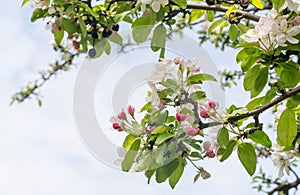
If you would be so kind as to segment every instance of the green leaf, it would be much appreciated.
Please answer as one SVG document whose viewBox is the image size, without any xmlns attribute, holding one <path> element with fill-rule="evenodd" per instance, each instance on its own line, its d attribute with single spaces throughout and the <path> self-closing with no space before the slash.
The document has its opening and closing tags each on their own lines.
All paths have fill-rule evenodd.
<svg viewBox="0 0 300 195">
<path fill-rule="evenodd" d="M 108 56 L 110 54 L 111 48 L 110 42 L 109 42 L 107 38 L 106 39 L 106 43 L 104 47 L 104 51 Z"/>
<path fill-rule="evenodd" d="M 230 140 L 226 146 L 226 148 L 219 148 L 217 154 L 217 155 L 221 162 L 225 161 L 232 153 L 234 147 L 236 146 L 237 142 L 236 140 Z"/>
<path fill-rule="evenodd" d="M 68 19 L 64 18 L 62 20 L 62 25 L 65 31 L 69 33 L 69 34 L 73 34 L 79 31 L 80 29 L 80 25 L 76 24 L 78 23 L 72 22 Z"/>
<path fill-rule="evenodd" d="M 277 131 L 277 141 L 279 145 L 286 147 L 290 147 L 295 138 L 297 134 L 297 128 L 295 116 L 295 112 L 294 111 L 290 109 L 287 109 L 283 111 L 278 122 Z"/>
<path fill-rule="evenodd" d="M 251 3 L 256 7 L 260 9 L 263 9 L 264 8 L 264 4 L 263 4 L 262 0 L 252 0 Z"/>
<path fill-rule="evenodd" d="M 86 38 L 87 35 L 86 26 L 82 18 L 80 17 L 78 18 L 80 27 L 82 34 L 83 38 Z"/>
<path fill-rule="evenodd" d="M 283 5 L 285 1 L 286 0 L 271 0 L 273 3 L 274 8 L 277 10 L 279 10 Z"/>
<path fill-rule="evenodd" d="M 243 143 L 238 146 L 238 156 L 241 162 L 248 173 L 251 177 L 253 175 L 256 169 L 257 158 L 256 155 L 254 148 L 251 144 L 247 143 Z"/>
<path fill-rule="evenodd" d="M 241 33 L 242 34 L 246 33 L 250 28 L 249 27 L 244 25 L 245 24 L 239 23 L 238 22 L 237 26 L 239 30 Z"/>
<path fill-rule="evenodd" d="M 206 12 L 207 16 L 207 20 L 210 22 L 212 22 L 214 19 L 214 11 L 208 10 Z"/>
<path fill-rule="evenodd" d="M 113 42 L 119 45 L 122 45 L 123 39 L 118 33 L 113 33 L 110 37 L 109 35 L 109 39 L 112 43 Z"/>
<path fill-rule="evenodd" d="M 153 176 L 156 170 L 157 169 L 150 169 L 152 170 L 147 170 L 145 173 L 145 175 L 148 179 L 147 183 L 150 184 L 151 177 Z"/>
<path fill-rule="evenodd" d="M 178 167 L 179 165 L 179 161 L 177 157 L 176 159 L 175 159 L 169 163 L 162 166 L 158 168 L 157 167 L 156 174 L 156 179 L 157 183 L 161 183 L 165 181 L 171 176 Z"/>
<path fill-rule="evenodd" d="M 151 40 L 151 48 L 154 52 L 159 50 L 161 48 L 165 48 L 166 38 L 166 29 L 162 23 L 161 25 L 159 25 L 154 29 L 153 36 Z"/>
<path fill-rule="evenodd" d="M 209 26 L 208 31 L 209 34 L 216 28 L 224 22 L 224 19 L 221 18 L 221 19 L 215 21 Z"/>
<path fill-rule="evenodd" d="M 23 0 L 22 5 L 23 6 L 31 0 Z"/>
<path fill-rule="evenodd" d="M 156 145 L 160 145 L 160 144 L 165 142 L 167 140 L 173 137 L 174 137 L 174 135 L 169 133 L 161 133 L 163 134 L 159 134 L 155 142 Z"/>
<path fill-rule="evenodd" d="M 34 22 L 39 19 L 44 17 L 47 12 L 46 8 L 45 10 L 44 10 L 40 8 L 38 8 L 34 10 L 31 17 L 31 22 Z"/>
<path fill-rule="evenodd" d="M 255 97 L 255 96 L 259 95 L 265 86 L 268 80 L 268 67 L 259 65 L 254 65 L 246 74 L 244 80 L 244 87 L 246 91 L 250 91 L 251 93 L 251 98 Z"/>
<path fill-rule="evenodd" d="M 205 12 L 204 10 L 194 10 L 194 8 L 191 12 L 191 14 L 190 19 L 191 17 L 190 22 L 193 22 L 197 20 L 203 16 Z"/>
<path fill-rule="evenodd" d="M 93 57 L 96 58 L 102 55 L 103 52 L 107 50 L 107 46 L 106 45 L 108 41 L 107 38 L 103 38 L 105 39 L 101 39 L 97 44 L 96 43 L 94 47 L 96 51 L 96 56 Z"/>
<path fill-rule="evenodd" d="M 245 106 L 249 111 L 254 109 L 258 107 L 262 104 L 262 99 L 263 101 L 264 97 L 258 97 L 260 98 L 256 98 L 252 100 Z"/>
<path fill-rule="evenodd" d="M 132 145 L 136 140 L 138 137 L 138 136 L 130 134 L 128 135 L 127 135 L 123 143 L 123 148 L 126 148 L 124 149 L 129 150 Z"/>
<path fill-rule="evenodd" d="M 217 141 L 220 147 L 225 149 L 228 144 L 229 140 L 229 133 L 227 128 L 226 127 L 222 127 L 219 131 L 217 135 Z"/>
<path fill-rule="evenodd" d="M 256 130 L 255 132 L 254 130 L 254 133 L 248 135 L 248 138 L 255 142 L 256 143 L 263 145 L 269 148 L 272 146 L 272 143 L 268 136 L 264 131 L 260 130 Z"/>
<path fill-rule="evenodd" d="M 202 100 L 206 98 L 206 93 L 203 91 L 198 91 L 191 93 L 189 97 L 190 98 L 195 101 L 197 101 Z"/>
<path fill-rule="evenodd" d="M 61 42 L 64 36 L 64 30 L 63 29 L 59 30 L 58 30 L 56 27 L 53 31 L 55 43 L 58 45 L 60 45 Z"/>
<path fill-rule="evenodd" d="M 159 126 L 155 128 L 151 133 L 152 134 L 157 134 L 164 133 L 166 131 L 166 127 L 164 126 Z"/>
<path fill-rule="evenodd" d="M 135 20 L 132 25 L 133 31 L 132 30 L 133 38 L 137 43 L 141 43 L 147 40 L 154 24 L 155 24 L 156 14 L 149 10 L 148 15 L 141 17 Z"/>
<path fill-rule="evenodd" d="M 238 11 L 236 7 L 234 6 L 236 5 L 233 5 L 230 7 L 229 8 L 226 12 L 225 14 L 228 19 L 231 13 L 236 13 Z"/>
<path fill-rule="evenodd" d="M 177 4 L 180 8 L 185 9 L 186 9 L 187 4 L 187 0 L 173 0 L 173 2 Z"/>
<path fill-rule="evenodd" d="M 152 105 L 151 102 L 149 102 L 143 106 L 140 111 L 141 112 L 146 111 L 150 109 Z"/>
<path fill-rule="evenodd" d="M 203 81 L 217 81 L 215 77 L 209 74 L 203 73 L 199 73 L 201 74 L 196 74 L 189 77 L 188 80 L 190 82 L 194 84 L 194 83 L 201 84 L 202 84 Z"/>
<path fill-rule="evenodd" d="M 176 185 L 181 177 L 183 173 L 185 164 L 184 163 L 182 159 L 179 159 L 179 164 L 177 168 L 172 174 L 169 178 L 169 183 L 172 189 L 174 189 Z"/>
<path fill-rule="evenodd" d="M 282 70 L 279 75 L 280 79 L 280 82 L 282 82 L 285 84 L 283 86 L 282 83 L 280 83 L 281 85 L 279 86 L 292 88 L 294 87 L 299 83 L 300 79 L 300 74 L 299 70 L 293 71 Z"/>
<path fill-rule="evenodd" d="M 160 112 L 158 116 L 159 117 L 157 117 L 155 122 L 153 123 L 158 126 L 164 124 L 168 117 L 168 111 L 167 110 L 163 112 Z"/>
<path fill-rule="evenodd" d="M 121 166 L 122 166 L 122 170 L 128 172 L 131 168 L 135 158 L 137 154 L 140 147 L 140 142 L 141 142 L 139 138 L 138 140 L 137 140 L 131 145 L 130 149 L 126 154 Z"/>
<path fill-rule="evenodd" d="M 236 40 L 239 33 L 237 28 L 235 24 L 231 24 L 233 25 L 230 25 L 229 32 L 228 30 L 229 37 L 231 41 L 235 41 Z"/>
</svg>

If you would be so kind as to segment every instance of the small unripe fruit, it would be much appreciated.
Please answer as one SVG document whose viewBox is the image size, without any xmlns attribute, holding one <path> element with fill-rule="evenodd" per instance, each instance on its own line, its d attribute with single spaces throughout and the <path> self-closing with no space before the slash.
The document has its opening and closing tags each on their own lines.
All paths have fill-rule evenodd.
<svg viewBox="0 0 300 195">
<path fill-rule="evenodd" d="M 116 24 L 112 26 L 112 30 L 115 31 L 119 31 L 119 24 Z"/>
<path fill-rule="evenodd" d="M 102 36 L 105 38 L 109 37 L 112 33 L 112 31 L 108 28 L 104 29 L 102 32 Z"/>
<path fill-rule="evenodd" d="M 90 57 L 95 57 L 96 55 L 96 50 L 94 48 L 90 48 L 92 49 L 89 49 L 88 54 Z"/>
</svg>

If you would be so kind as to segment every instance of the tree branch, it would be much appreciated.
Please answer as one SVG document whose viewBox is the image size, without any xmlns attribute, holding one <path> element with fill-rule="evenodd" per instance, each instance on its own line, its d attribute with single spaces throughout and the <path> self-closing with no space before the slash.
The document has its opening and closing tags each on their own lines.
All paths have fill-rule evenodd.
<svg viewBox="0 0 300 195">
<path fill-rule="evenodd" d="M 300 178 L 299 178 L 294 181 L 294 182 L 286 184 L 286 185 L 279 186 L 273 189 L 272 191 L 268 192 L 268 195 L 271 195 L 275 193 L 276 192 L 288 192 L 289 190 L 293 188 L 297 188 L 297 187 L 300 183 Z M 289 193 L 285 193 L 287 194 Z"/>
<path fill-rule="evenodd" d="M 218 5 L 206 5 L 202 4 L 188 3 L 187 6 L 187 8 L 191 9 L 206 10 L 218 11 L 223 12 L 227 12 L 229 8 L 224 6 Z M 238 10 L 236 13 L 238 16 L 241 16 L 247 19 L 258 22 L 260 17 L 247 12 L 247 11 Z"/>
<path fill-rule="evenodd" d="M 229 123 L 233 124 L 238 121 L 249 117 L 254 116 L 257 118 L 259 114 L 260 114 L 266 110 L 277 104 L 286 99 L 300 92 L 300 86 L 298 86 L 283 94 L 277 98 L 270 102 L 251 111 L 247 113 L 239 115 L 240 116 L 231 117 L 227 119 Z M 219 125 L 224 124 L 220 122 L 211 122 L 209 123 L 205 123 L 199 124 L 199 128 L 202 129 Z"/>
<path fill-rule="evenodd" d="M 282 95 L 270 102 L 253 110 L 249 112 L 238 116 L 232 117 L 228 119 L 228 122 L 233 123 L 239 120 L 250 117 L 251 116 L 258 115 L 268 109 L 282 101 L 300 92 L 300 86 L 298 86 L 296 87 Z"/>
</svg>

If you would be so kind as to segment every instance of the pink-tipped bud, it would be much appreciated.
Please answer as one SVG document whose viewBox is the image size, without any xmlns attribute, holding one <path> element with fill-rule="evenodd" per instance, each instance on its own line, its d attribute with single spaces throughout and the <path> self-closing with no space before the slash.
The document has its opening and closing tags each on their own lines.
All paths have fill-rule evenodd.
<svg viewBox="0 0 300 195">
<path fill-rule="evenodd" d="M 199 128 L 195 128 L 191 127 L 187 129 L 187 134 L 191 136 L 195 136 L 200 133 L 200 129 Z"/>
<path fill-rule="evenodd" d="M 174 60 L 174 63 L 177 64 L 177 65 L 182 63 L 182 58 L 178 57 L 177 56 Z"/>
<path fill-rule="evenodd" d="M 126 113 L 123 111 L 119 113 L 117 117 L 121 120 L 125 120 L 126 118 Z"/>
<path fill-rule="evenodd" d="M 176 117 L 179 122 L 181 122 L 185 120 L 186 119 L 186 115 L 178 113 L 176 113 Z"/>
<path fill-rule="evenodd" d="M 211 149 L 209 149 L 206 153 L 206 155 L 210 158 L 214 158 L 216 156 L 213 150 Z"/>
<path fill-rule="evenodd" d="M 153 126 L 150 128 L 150 132 L 152 132 L 155 128 L 156 130 L 157 126 Z"/>
<path fill-rule="evenodd" d="M 158 106 L 159 109 L 162 109 L 165 105 L 166 101 L 165 103 L 165 100 L 160 100 L 160 102 Z"/>
<path fill-rule="evenodd" d="M 200 112 L 200 116 L 203 118 L 208 118 L 209 116 L 209 112 L 207 110 L 203 110 Z"/>
<path fill-rule="evenodd" d="M 295 18 L 292 23 L 294 27 L 295 26 L 299 26 L 300 24 L 300 16 L 299 16 L 295 17 Z"/>
<path fill-rule="evenodd" d="M 120 123 L 113 123 L 113 125 L 112 125 L 114 129 L 118 129 L 121 128 L 119 124 Z"/>
<path fill-rule="evenodd" d="M 127 109 L 128 113 L 133 117 L 134 116 L 135 108 L 133 106 L 129 105 Z"/>
<path fill-rule="evenodd" d="M 209 100 L 208 103 L 209 107 L 215 109 L 217 105 L 215 101 Z"/>
</svg>

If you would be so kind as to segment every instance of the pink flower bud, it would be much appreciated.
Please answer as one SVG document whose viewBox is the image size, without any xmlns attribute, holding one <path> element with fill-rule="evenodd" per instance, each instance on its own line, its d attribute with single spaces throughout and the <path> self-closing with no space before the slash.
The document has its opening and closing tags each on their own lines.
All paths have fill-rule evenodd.
<svg viewBox="0 0 300 195">
<path fill-rule="evenodd" d="M 176 113 L 176 117 L 179 122 L 184 121 L 186 119 L 186 115 L 178 113 Z"/>
<path fill-rule="evenodd" d="M 174 63 L 177 64 L 177 65 L 182 63 L 182 58 L 178 57 L 177 56 L 174 60 Z"/>
<path fill-rule="evenodd" d="M 300 16 L 299 16 L 295 17 L 295 18 L 292 23 L 294 27 L 295 26 L 299 26 L 300 22 Z"/>
<path fill-rule="evenodd" d="M 209 112 L 207 110 L 203 110 L 200 112 L 200 116 L 203 118 L 208 118 L 209 116 Z"/>
<path fill-rule="evenodd" d="M 158 106 L 159 109 L 162 109 L 164 106 L 166 102 L 164 101 L 166 100 L 160 100 L 160 102 Z"/>
<path fill-rule="evenodd" d="M 200 133 L 200 129 L 199 128 L 195 128 L 191 127 L 187 129 L 187 134 L 191 136 L 195 136 Z"/>
<path fill-rule="evenodd" d="M 134 116 L 135 108 L 133 106 L 129 105 L 127 109 L 128 113 L 133 117 Z"/>
<path fill-rule="evenodd" d="M 157 126 L 153 126 L 150 128 L 150 132 L 152 132 L 155 128 L 156 130 Z"/>
<path fill-rule="evenodd" d="M 126 113 L 123 111 L 119 113 L 117 117 L 121 120 L 125 120 L 126 118 Z"/>
<path fill-rule="evenodd" d="M 119 129 L 120 127 L 119 123 L 113 123 L 113 125 L 112 125 L 114 129 Z"/>
<path fill-rule="evenodd" d="M 215 156 L 215 154 L 213 150 L 211 149 L 209 149 L 206 153 L 206 155 L 210 158 L 214 158 Z"/>
<path fill-rule="evenodd" d="M 217 105 L 215 101 L 209 100 L 208 103 L 209 107 L 215 109 Z"/>
</svg>

